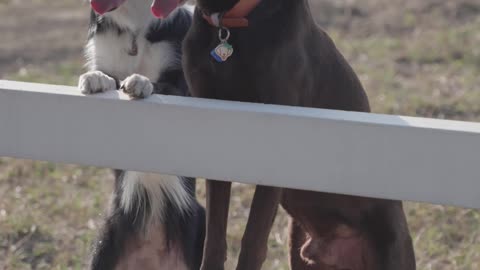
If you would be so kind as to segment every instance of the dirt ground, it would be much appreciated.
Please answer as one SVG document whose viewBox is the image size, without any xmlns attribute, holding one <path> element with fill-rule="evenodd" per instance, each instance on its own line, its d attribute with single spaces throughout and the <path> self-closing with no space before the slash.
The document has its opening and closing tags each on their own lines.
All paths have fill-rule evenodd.
<svg viewBox="0 0 480 270">
<path fill-rule="evenodd" d="M 311 0 L 313 13 L 319 24 L 326 29 L 358 74 L 366 89 L 374 112 L 473 121 L 480 121 L 480 0 Z M 0 158 L 0 270 L 23 269 L 83 269 L 96 231 L 101 224 L 102 216 L 112 185 L 112 176 L 107 169 Z M 84 0 L 5 0 L 0 0 L 0 79 L 5 79 L 75 85 L 83 66 L 82 52 L 88 21 L 88 2 Z M 418 270 L 480 270 L 480 210 L 407 202 L 405 209 L 415 245 Z M 248 212 L 253 187 L 235 183 L 231 205 L 229 231 L 229 258 L 226 269 L 233 269 Z M 286 258 L 286 215 L 280 210 L 269 241 L 269 251 L 265 269 L 288 269 Z M 203 202 L 204 188 L 199 183 L 199 197 Z"/>
<path fill-rule="evenodd" d="M 85 41 L 86 32 L 88 21 L 88 6 L 80 1 L 67 0 L 63 1 L 38 1 L 30 0 L 27 6 L 24 1 L 13 0 L 9 1 L 1 0 L 0 5 L 0 74 L 12 73 L 29 65 L 35 66 L 54 65 L 70 61 L 80 61 L 82 56 L 82 47 Z"/>
</svg>

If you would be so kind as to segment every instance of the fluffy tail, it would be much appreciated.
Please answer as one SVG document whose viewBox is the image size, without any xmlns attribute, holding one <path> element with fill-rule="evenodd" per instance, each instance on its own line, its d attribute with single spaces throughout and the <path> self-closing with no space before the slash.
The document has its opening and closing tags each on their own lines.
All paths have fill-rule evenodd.
<svg viewBox="0 0 480 270">
<path fill-rule="evenodd" d="M 167 214 L 166 210 L 172 208 L 183 214 L 188 214 L 192 205 L 192 195 L 195 191 L 183 181 L 183 179 L 175 176 L 144 173 L 131 171 L 125 171 L 121 181 L 121 198 L 120 205 L 126 215 L 134 218 L 134 223 L 139 225 L 140 228 L 147 229 L 149 226 L 164 222 Z"/>
<path fill-rule="evenodd" d="M 205 221 L 204 210 L 195 199 L 195 179 L 189 178 L 115 170 L 115 188 L 112 198 L 109 211 L 94 246 L 94 251 L 92 255 L 90 269 L 95 270 L 113 269 L 126 254 L 124 254 L 127 243 L 136 237 L 140 239 L 149 234 L 150 229 L 156 230 L 163 227 L 167 248 L 172 243 L 180 243 L 190 269 L 198 269 L 202 254 Z"/>
</svg>

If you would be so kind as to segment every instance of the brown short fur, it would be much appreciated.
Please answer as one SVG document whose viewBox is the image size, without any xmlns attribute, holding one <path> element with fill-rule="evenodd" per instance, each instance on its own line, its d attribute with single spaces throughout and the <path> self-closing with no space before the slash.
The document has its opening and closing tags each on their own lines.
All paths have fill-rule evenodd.
<svg viewBox="0 0 480 270">
<path fill-rule="evenodd" d="M 232 28 L 229 42 L 234 46 L 234 54 L 225 63 L 217 63 L 208 53 L 219 44 L 218 30 L 207 23 L 201 16 L 201 12 L 219 12 L 229 10 L 239 0 L 198 0 L 193 24 L 184 42 L 184 65 L 186 77 L 193 96 L 206 98 L 366 112 L 370 111 L 367 97 L 357 76 L 325 32 L 318 28 L 312 17 L 307 0 L 263 0 L 248 17 L 250 24 L 249 28 Z M 242 246 L 237 270 L 259 270 L 266 257 L 268 237 L 279 202 L 290 215 L 290 267 L 295 270 L 415 270 L 415 260 L 412 245 L 401 202 L 307 191 L 257 186 L 246 230 L 242 242 Z M 226 231 L 231 184 L 225 182 L 207 181 L 207 231 L 202 270 L 222 270 L 226 255 Z"/>
</svg>

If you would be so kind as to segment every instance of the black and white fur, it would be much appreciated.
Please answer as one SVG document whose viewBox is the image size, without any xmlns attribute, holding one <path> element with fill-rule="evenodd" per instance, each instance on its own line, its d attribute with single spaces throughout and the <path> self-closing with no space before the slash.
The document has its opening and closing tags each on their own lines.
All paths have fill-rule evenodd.
<svg viewBox="0 0 480 270">
<path fill-rule="evenodd" d="M 199 268 L 202 256 L 205 225 L 204 209 L 197 202 L 195 196 L 195 179 L 117 170 L 115 174 L 115 185 L 108 215 L 94 247 L 90 268 L 95 270 L 124 269 L 188 270 Z M 150 1 L 142 0 L 129 0 L 115 10 L 101 16 L 92 11 L 91 14 L 86 52 L 88 72 L 82 75 L 79 80 L 79 89 L 85 94 L 91 94 L 119 88 L 133 98 L 144 98 L 154 93 L 163 94 L 187 95 L 188 91 L 181 66 L 181 43 L 191 23 L 191 12 L 183 8 L 179 8 L 166 19 L 160 20 L 153 17 L 150 12 Z"/>
</svg>

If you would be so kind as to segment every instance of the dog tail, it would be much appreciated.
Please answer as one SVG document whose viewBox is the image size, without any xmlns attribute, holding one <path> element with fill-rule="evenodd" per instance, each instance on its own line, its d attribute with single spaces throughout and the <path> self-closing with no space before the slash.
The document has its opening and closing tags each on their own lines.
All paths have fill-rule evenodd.
<svg viewBox="0 0 480 270">
<path fill-rule="evenodd" d="M 115 170 L 115 189 L 110 204 L 110 208 L 93 248 L 93 252 L 90 261 L 90 270 L 96 270 L 113 269 L 125 254 L 125 248 L 129 240 L 148 235 L 151 229 L 158 230 L 157 224 L 163 223 L 164 234 L 168 249 L 172 243 L 180 241 L 187 263 L 192 266 L 188 269 L 199 269 L 202 256 L 205 225 L 205 216 L 204 209 L 195 199 L 195 179 L 163 175 L 158 175 L 128 171 Z"/>
<path fill-rule="evenodd" d="M 196 198 L 196 180 L 195 178 L 187 177 L 179 177 L 179 178 L 184 184 L 185 189 L 190 198 Z"/>
<path fill-rule="evenodd" d="M 186 179 L 175 176 L 154 174 L 131 171 L 126 171 L 120 176 L 121 190 L 120 207 L 126 215 L 132 218 L 136 228 L 140 228 L 145 229 L 153 225 L 163 222 L 167 214 L 166 209 L 173 208 L 179 213 L 184 215 L 188 214 L 191 209 L 195 192 L 195 183 L 194 179 Z"/>
</svg>

